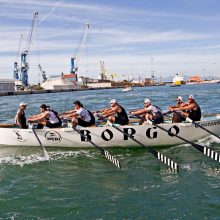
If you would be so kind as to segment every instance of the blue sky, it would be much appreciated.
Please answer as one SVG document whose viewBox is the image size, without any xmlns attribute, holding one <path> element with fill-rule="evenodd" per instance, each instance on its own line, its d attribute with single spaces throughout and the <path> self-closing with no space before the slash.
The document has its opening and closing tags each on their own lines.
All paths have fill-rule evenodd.
<svg viewBox="0 0 220 220">
<path fill-rule="evenodd" d="M 90 24 L 86 46 L 79 55 L 79 75 L 98 78 L 100 60 L 105 62 L 106 69 L 110 72 L 121 74 L 131 77 L 150 77 L 152 69 L 157 78 L 161 77 L 174 76 L 177 72 L 184 76 L 199 74 L 205 76 L 211 75 L 218 76 L 220 68 L 220 1 L 214 0 L 120 0 L 103 1 L 105 0 L 86 1 L 62 0 L 58 1 L 52 0 L 0 0 L 0 78 L 13 78 L 13 64 L 17 57 L 20 35 L 23 34 L 22 51 L 27 44 L 27 38 L 30 31 L 34 11 L 39 11 L 39 19 L 33 37 L 32 48 L 29 59 L 30 66 L 29 75 L 30 83 L 35 83 L 41 80 L 40 74 L 37 65 L 41 65 L 48 75 L 56 75 L 62 72 L 69 73 L 70 69 L 70 60 L 78 46 L 86 24 Z"/>
</svg>

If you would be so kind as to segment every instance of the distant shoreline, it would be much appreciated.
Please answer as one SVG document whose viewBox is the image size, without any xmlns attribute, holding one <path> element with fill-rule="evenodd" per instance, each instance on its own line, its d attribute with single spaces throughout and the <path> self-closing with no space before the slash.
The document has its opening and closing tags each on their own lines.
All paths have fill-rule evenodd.
<svg viewBox="0 0 220 220">
<path fill-rule="evenodd" d="M 72 89 L 59 89 L 43 90 L 32 90 L 28 91 L 30 90 L 24 91 L 10 91 L 0 92 L 0 96 L 9 96 L 22 95 L 33 94 L 37 94 L 54 93 L 64 92 L 79 91 L 95 90 L 108 89 L 112 89 L 121 88 L 119 87 L 101 87 L 97 88 L 88 88 Z"/>
</svg>

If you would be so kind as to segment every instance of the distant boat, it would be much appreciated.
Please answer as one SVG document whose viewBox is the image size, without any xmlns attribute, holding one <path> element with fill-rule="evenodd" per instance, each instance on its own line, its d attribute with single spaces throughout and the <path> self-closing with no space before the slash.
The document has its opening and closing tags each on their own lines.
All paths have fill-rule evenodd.
<svg viewBox="0 0 220 220">
<path fill-rule="evenodd" d="M 176 85 L 181 85 L 185 83 L 183 79 L 183 76 L 182 76 L 177 73 L 175 77 L 173 79 L 173 84 Z"/>
<path fill-rule="evenodd" d="M 130 86 L 126 86 L 120 91 L 127 92 L 132 90 L 134 89 Z"/>
<path fill-rule="evenodd" d="M 171 84 L 170 87 L 179 87 L 181 85 L 179 84 Z"/>
</svg>

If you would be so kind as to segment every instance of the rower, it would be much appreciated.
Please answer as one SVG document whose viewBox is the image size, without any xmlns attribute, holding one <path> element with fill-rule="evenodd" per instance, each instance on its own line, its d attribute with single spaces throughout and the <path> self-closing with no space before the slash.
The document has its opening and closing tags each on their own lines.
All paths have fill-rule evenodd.
<svg viewBox="0 0 220 220">
<path fill-rule="evenodd" d="M 103 119 L 106 118 L 112 123 L 114 123 L 122 125 L 127 125 L 129 121 L 127 114 L 124 108 L 120 105 L 118 103 L 116 99 L 112 99 L 110 102 L 110 108 L 106 108 L 101 110 L 96 111 L 94 114 L 94 115 L 99 117 Z"/>
<path fill-rule="evenodd" d="M 27 106 L 27 103 L 23 102 L 22 102 L 19 104 L 19 108 L 16 114 L 15 119 L 15 124 L 19 126 L 19 127 L 23 129 L 27 129 L 28 127 L 26 123 L 25 110 Z"/>
<path fill-rule="evenodd" d="M 75 101 L 73 102 L 74 108 L 75 109 L 67 111 L 61 114 L 60 113 L 60 117 L 67 119 L 71 119 L 72 125 L 73 127 L 77 127 L 75 126 L 79 125 L 83 127 L 87 127 L 95 125 L 95 118 L 93 114 L 88 110 L 84 108 L 82 103 L 79 101 Z"/>
<path fill-rule="evenodd" d="M 144 108 L 129 112 L 132 114 L 130 115 L 141 115 L 145 118 L 142 119 L 144 120 L 139 123 L 141 124 L 145 124 L 149 123 L 149 120 L 153 122 L 155 124 L 159 124 L 164 122 L 164 119 L 163 114 L 160 108 L 154 105 L 153 104 L 150 99 L 145 99 L 144 102 Z M 143 121 L 146 119 L 148 121 Z"/>
<path fill-rule="evenodd" d="M 40 107 L 40 114 L 29 117 L 28 120 L 29 122 L 33 122 L 38 121 L 37 129 L 43 128 L 43 126 L 45 126 L 51 128 L 56 128 L 61 126 L 62 124 L 62 123 L 57 113 L 55 113 L 54 109 L 53 111 L 49 109 L 47 105 L 43 104 Z"/>
<path fill-rule="evenodd" d="M 174 106 L 169 106 L 168 108 L 169 112 L 168 110 L 167 114 L 172 112 L 171 109 L 173 108 L 177 108 L 182 107 L 187 105 L 187 104 L 183 102 L 182 96 L 178 96 L 176 99 L 176 105 Z M 182 116 L 182 115 L 175 112 L 173 112 L 172 123 L 179 123 L 186 120 L 185 117 Z M 164 114 L 166 114 L 165 112 Z"/>
<path fill-rule="evenodd" d="M 193 96 L 192 94 L 188 96 L 188 102 L 183 106 L 178 107 L 170 108 L 171 111 L 181 111 L 181 112 L 177 114 L 181 114 L 183 117 L 187 118 L 187 117 L 191 119 L 193 121 L 200 121 L 201 117 L 201 111 L 200 107 L 195 100 L 194 94 Z"/>
</svg>

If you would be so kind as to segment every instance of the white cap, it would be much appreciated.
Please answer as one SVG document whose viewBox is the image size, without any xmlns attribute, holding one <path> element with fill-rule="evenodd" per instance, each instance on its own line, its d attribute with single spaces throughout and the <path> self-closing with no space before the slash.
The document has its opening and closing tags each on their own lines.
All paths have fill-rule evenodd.
<svg viewBox="0 0 220 220">
<path fill-rule="evenodd" d="M 22 106 L 27 106 L 28 104 L 24 102 L 22 102 L 18 105 L 21 107 Z"/>
<path fill-rule="evenodd" d="M 177 100 L 182 101 L 182 97 L 180 95 L 179 97 L 178 95 Z"/>
<path fill-rule="evenodd" d="M 109 102 L 112 103 L 117 103 L 117 100 L 115 99 L 113 99 Z"/>
<path fill-rule="evenodd" d="M 151 103 L 151 100 L 149 99 L 144 99 L 144 103 Z"/>
<path fill-rule="evenodd" d="M 195 99 L 194 95 L 191 94 L 187 97 L 190 99 L 196 100 Z"/>
</svg>

